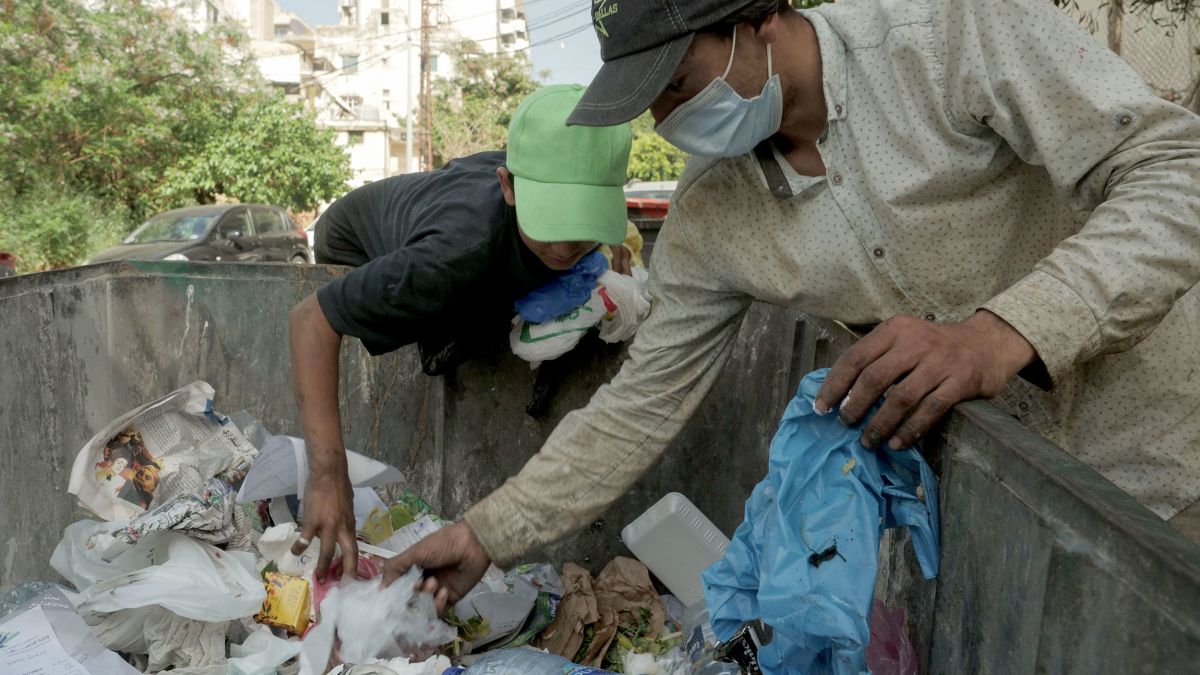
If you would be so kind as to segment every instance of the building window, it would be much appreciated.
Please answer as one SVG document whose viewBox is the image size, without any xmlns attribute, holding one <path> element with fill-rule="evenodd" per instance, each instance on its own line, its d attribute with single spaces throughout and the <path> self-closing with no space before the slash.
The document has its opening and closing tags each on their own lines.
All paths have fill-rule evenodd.
<svg viewBox="0 0 1200 675">
<path fill-rule="evenodd" d="M 389 25 L 389 12 L 381 12 L 380 17 L 380 25 L 385 26 Z"/>
<path fill-rule="evenodd" d="M 390 97 L 390 90 L 388 89 L 383 89 L 382 92 L 382 98 L 386 99 Z"/>
<path fill-rule="evenodd" d="M 358 55 L 343 55 L 342 60 L 342 70 L 346 73 L 355 73 L 358 69 L 358 62 L 359 58 Z"/>
<path fill-rule="evenodd" d="M 434 54 L 430 56 L 430 72 L 438 72 L 438 54 Z"/>
<path fill-rule="evenodd" d="M 217 24 L 220 17 L 219 11 L 213 2 L 211 0 L 205 3 L 206 17 L 206 21 L 208 25 L 213 25 Z"/>
<path fill-rule="evenodd" d="M 503 8 L 501 11 L 501 20 L 512 20 L 516 18 L 516 13 L 515 8 Z"/>
<path fill-rule="evenodd" d="M 280 38 L 288 36 L 289 28 L 286 26 L 276 26 L 274 30 L 274 34 L 276 38 Z"/>
<path fill-rule="evenodd" d="M 363 131 L 348 131 L 347 145 L 352 146 L 361 145 L 363 142 Z"/>
</svg>

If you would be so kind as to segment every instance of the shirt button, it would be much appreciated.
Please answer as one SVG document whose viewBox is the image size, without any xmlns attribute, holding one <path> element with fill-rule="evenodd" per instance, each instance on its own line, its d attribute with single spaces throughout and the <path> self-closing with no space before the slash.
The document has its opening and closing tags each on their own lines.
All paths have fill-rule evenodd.
<svg viewBox="0 0 1200 675">
<path fill-rule="evenodd" d="M 879 258 L 883 258 L 885 254 L 884 249 L 880 247 L 876 247 L 873 251 L 874 257 Z"/>
<path fill-rule="evenodd" d="M 1122 115 L 1119 119 L 1119 124 L 1122 126 L 1129 126 L 1132 122 L 1132 117 L 1128 115 Z"/>
<path fill-rule="evenodd" d="M 936 321 L 937 316 L 933 313 L 926 313 L 923 318 L 927 321 L 932 322 Z"/>
<path fill-rule="evenodd" d="M 842 114 L 843 110 L 843 109 L 842 105 L 838 104 L 836 105 L 835 106 L 835 110 L 836 114 L 840 116 Z"/>
<path fill-rule="evenodd" d="M 839 173 L 834 173 L 832 178 L 832 182 L 836 185 L 841 185 L 843 182 L 843 176 Z"/>
</svg>

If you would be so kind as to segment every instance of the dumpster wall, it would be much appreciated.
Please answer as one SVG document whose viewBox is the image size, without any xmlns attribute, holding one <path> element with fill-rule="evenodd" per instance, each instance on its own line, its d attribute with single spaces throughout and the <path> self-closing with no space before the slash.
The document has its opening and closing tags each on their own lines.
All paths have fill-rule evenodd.
<svg viewBox="0 0 1200 675">
<path fill-rule="evenodd" d="M 1200 550 L 1093 471 L 984 402 L 960 405 L 923 449 L 942 479 L 942 575 L 935 581 L 922 580 L 904 533 L 886 536 L 876 592 L 893 606 L 905 607 L 924 673 L 1194 672 L 1200 660 Z M 64 489 L 78 447 L 113 416 L 197 378 L 213 383 L 223 413 L 245 408 L 277 432 L 299 434 L 291 392 L 286 318 L 289 307 L 340 271 L 335 268 L 294 266 L 114 263 L 0 281 L 0 353 L 5 359 L 0 401 L 0 463 L 0 509 L 8 525 L 0 536 L 0 586 L 53 575 L 46 562 L 65 525 L 82 515 Z M 502 345 L 441 378 L 421 376 L 414 349 L 372 359 L 351 339 L 342 357 L 343 410 L 349 447 L 392 463 L 406 473 L 413 487 L 447 515 L 454 517 L 521 467 L 566 412 L 582 405 L 619 367 L 621 349 L 586 347 L 560 364 L 567 373 L 544 419 L 524 415 L 535 375 Z M 594 570 L 622 551 L 618 530 L 669 490 L 685 493 L 728 535 L 741 519 L 743 502 L 765 471 L 767 449 L 782 410 L 805 371 L 827 365 L 854 338 L 848 332 L 790 311 L 759 305 L 746 317 L 730 364 L 715 390 L 657 467 L 592 526 L 538 556 L 556 562 L 576 559 Z"/>
<path fill-rule="evenodd" d="M 0 423 L 7 432 L 0 449 L 0 507 L 21 528 L 0 536 L 0 586 L 48 574 L 47 561 L 65 525 L 83 516 L 65 490 L 74 456 L 89 437 L 116 415 L 199 378 L 215 386 L 217 410 L 227 413 L 246 409 L 276 433 L 301 434 L 291 389 L 287 310 L 341 270 L 322 266 L 234 265 L 181 263 L 112 263 L 0 281 L 0 351 L 7 365 L 0 393 Z M 525 414 L 536 374 L 502 344 L 443 377 L 422 376 L 414 347 L 372 359 L 355 339 L 346 341 L 341 364 L 343 420 L 348 447 L 398 466 L 415 489 L 444 514 L 454 518 L 521 468 L 566 413 L 583 405 L 619 368 L 622 350 L 593 340 L 557 364 L 562 379 L 545 416 L 536 420 Z M 574 560 L 597 569 L 622 550 L 618 531 L 668 491 L 687 493 L 724 531 L 731 532 L 740 520 L 743 502 L 762 475 L 769 439 L 801 373 L 811 368 L 792 355 L 806 327 L 799 315 L 761 305 L 751 312 L 728 369 L 713 394 L 658 467 L 592 526 L 542 554 L 554 562 Z M 696 479 L 722 475 L 719 490 Z"/>
</svg>

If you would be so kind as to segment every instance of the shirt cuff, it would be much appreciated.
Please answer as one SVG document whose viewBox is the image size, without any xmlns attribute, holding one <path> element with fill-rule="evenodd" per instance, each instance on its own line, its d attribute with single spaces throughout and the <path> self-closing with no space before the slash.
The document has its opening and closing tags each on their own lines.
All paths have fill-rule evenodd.
<svg viewBox="0 0 1200 675">
<path fill-rule="evenodd" d="M 502 569 L 508 569 L 517 564 L 535 544 L 534 534 L 518 508 L 506 491 L 507 483 L 469 509 L 463 518 L 494 565 Z"/>
<path fill-rule="evenodd" d="M 1060 280 L 1044 272 L 1036 270 L 980 307 L 997 315 L 1020 333 L 1033 347 L 1053 382 L 1058 383 L 1079 363 L 1099 353 L 1101 345 L 1099 325 L 1094 313 L 1075 290 Z"/>
</svg>

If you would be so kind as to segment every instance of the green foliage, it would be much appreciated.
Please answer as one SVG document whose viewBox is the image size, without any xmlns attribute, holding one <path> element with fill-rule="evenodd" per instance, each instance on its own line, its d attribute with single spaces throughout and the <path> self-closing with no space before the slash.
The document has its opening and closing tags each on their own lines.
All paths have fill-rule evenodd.
<svg viewBox="0 0 1200 675">
<path fill-rule="evenodd" d="M 319 201 L 328 199 L 343 192 L 350 173 L 348 155 L 334 143 L 333 131 L 317 129 L 312 115 L 298 105 L 285 101 L 277 94 L 264 97 L 248 97 L 245 103 L 237 106 L 223 133 L 209 135 L 192 154 L 185 156 L 167 172 L 160 192 L 175 202 L 214 203 L 218 194 L 242 202 L 281 204 L 302 211 L 314 208 Z"/>
<path fill-rule="evenodd" d="M 677 180 L 681 174 L 687 157 L 686 153 L 671 145 L 655 132 L 653 119 L 648 111 L 632 121 L 633 140 L 628 172 L 629 179 L 648 181 L 662 181 Z"/>
<path fill-rule="evenodd" d="M 440 166 L 451 159 L 487 150 L 503 148 L 507 143 L 507 127 L 520 102 L 541 85 L 530 76 L 531 67 L 526 53 L 493 55 L 482 52 L 478 45 L 465 39 L 458 46 L 454 55 L 455 77 L 435 81 L 433 86 L 432 123 L 434 166 Z"/>
<path fill-rule="evenodd" d="M 57 193 L 80 195 L 126 231 L 155 212 L 200 201 L 211 201 L 219 192 L 232 199 L 264 201 L 299 210 L 340 193 L 348 176 L 347 160 L 330 135 L 319 133 L 298 105 L 286 103 L 264 82 L 244 48 L 240 28 L 219 26 L 199 34 L 161 5 L 137 0 L 0 0 L 0 157 L 0 192 L 21 203 Z M 41 260 L 41 266 L 59 265 L 78 258 L 73 238 L 54 236 L 44 227 L 39 237 L 23 231 L 23 222 L 7 221 L 8 242 L 19 241 L 24 248 L 13 251 L 24 261 Z M 63 211 L 84 218 L 83 201 Z"/>
<path fill-rule="evenodd" d="M 76 193 L 60 185 L 43 184 L 20 195 L 0 198 L 0 250 L 15 252 L 18 272 L 31 272 L 80 264 L 91 254 L 117 244 L 127 230 L 124 219 L 110 209 L 105 201 L 86 193 Z"/>
</svg>

